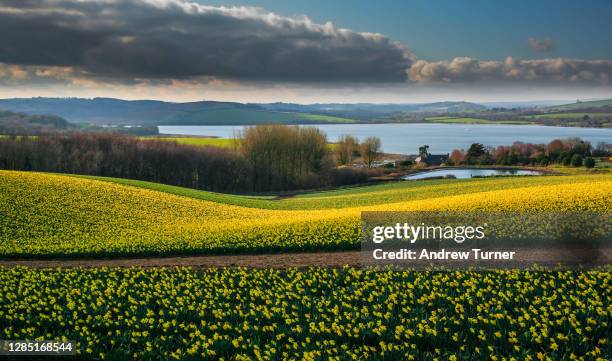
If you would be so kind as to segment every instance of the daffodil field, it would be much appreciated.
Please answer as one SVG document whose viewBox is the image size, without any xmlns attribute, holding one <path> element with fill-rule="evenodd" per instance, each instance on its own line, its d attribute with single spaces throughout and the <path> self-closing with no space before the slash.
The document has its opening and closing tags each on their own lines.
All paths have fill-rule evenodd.
<svg viewBox="0 0 612 361">
<path fill-rule="evenodd" d="M 359 224 L 361 211 L 466 210 L 551 210 L 555 211 L 572 210 L 609 211 L 612 207 L 612 175 L 587 175 L 435 182 L 408 182 L 319 193 L 281 200 L 262 197 L 232 196 L 157 185 L 144 182 L 119 182 L 52 174 L 0 171 L 0 257 L 54 256 L 159 255 L 170 254 L 357 249 L 361 236 Z"/>
<path fill-rule="evenodd" d="M 0 340 L 75 340 L 80 360 L 564 360 L 610 360 L 612 273 L 609 265 L 593 270 L 399 271 L 352 268 L 265 269 L 251 268 L 48 268 L 0 267 Z M 532 210 L 609 212 L 612 208 L 612 174 L 404 182 L 309 193 L 288 198 L 228 195 L 130 180 L 24 172 L 0 171 L 0 258 L 86 257 L 242 253 L 358 249 L 361 238 L 360 219 L 361 211 L 444 211 L 451 210 L 514 211 Z"/>
<path fill-rule="evenodd" d="M 334 360 L 347 359 L 406 360 L 607 360 L 612 353 L 610 342 L 612 279 L 610 271 L 560 271 L 424 272 L 368 271 L 346 267 L 341 269 L 313 268 L 307 270 L 233 269 L 196 270 L 187 268 L 119 269 L 32 269 L 19 268 L 0 268 L 0 339 L 76 339 L 80 359 L 197 360 L 279 360 L 283 359 Z"/>
</svg>

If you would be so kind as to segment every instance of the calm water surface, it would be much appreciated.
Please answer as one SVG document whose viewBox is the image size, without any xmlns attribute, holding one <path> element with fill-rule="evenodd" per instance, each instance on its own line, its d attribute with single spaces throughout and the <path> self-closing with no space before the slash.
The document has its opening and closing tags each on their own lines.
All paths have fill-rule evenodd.
<svg viewBox="0 0 612 361">
<path fill-rule="evenodd" d="M 454 149 L 467 149 L 471 143 L 478 142 L 488 146 L 509 145 L 515 141 L 530 143 L 547 143 L 554 139 L 561 138 L 578 137 L 591 142 L 594 146 L 599 142 L 612 142 L 612 129 L 538 126 L 532 125 L 493 125 L 471 124 L 430 124 L 414 123 L 412 124 L 325 124 L 316 126 L 327 134 L 329 141 L 336 142 L 341 135 L 348 134 L 363 139 L 369 136 L 375 136 L 381 138 L 383 150 L 390 153 L 417 154 L 419 146 L 426 144 L 430 146 L 430 152 L 436 154 L 450 153 Z M 244 127 L 240 126 L 159 126 L 160 133 L 164 134 L 212 136 L 231 138 Z"/>
<path fill-rule="evenodd" d="M 402 179 L 409 180 L 414 180 L 425 179 L 435 177 L 453 176 L 458 179 L 466 179 L 476 177 L 505 176 L 522 175 L 527 175 L 531 176 L 538 175 L 542 175 L 543 173 L 537 171 L 527 170 L 503 169 L 485 169 L 481 168 L 473 169 L 464 168 L 460 169 L 440 169 L 422 172 L 402 177 Z"/>
</svg>

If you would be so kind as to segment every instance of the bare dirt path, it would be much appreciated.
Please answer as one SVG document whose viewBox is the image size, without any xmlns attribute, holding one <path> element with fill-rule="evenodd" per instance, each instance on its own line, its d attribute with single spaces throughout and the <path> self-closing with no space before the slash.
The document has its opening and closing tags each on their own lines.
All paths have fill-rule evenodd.
<svg viewBox="0 0 612 361">
<path fill-rule="evenodd" d="M 146 257 L 110 259 L 50 259 L 28 260 L 0 260 L 0 266 L 9 267 L 24 266 L 42 268 L 67 267 L 130 267 L 134 266 L 145 267 L 165 267 L 182 266 L 207 268 L 216 267 L 243 267 L 266 268 L 284 268 L 295 267 L 300 268 L 311 267 L 340 267 L 344 265 L 359 265 L 359 251 L 342 251 L 338 252 L 293 253 L 258 254 L 254 255 L 223 255 L 217 256 L 211 255 L 167 257 Z"/>
<path fill-rule="evenodd" d="M 12 267 L 23 266 L 39 268 L 53 268 L 60 267 L 64 268 L 83 267 L 87 268 L 104 267 L 172 267 L 181 266 L 203 268 L 241 267 L 282 269 L 287 268 L 327 267 L 358 266 L 365 265 L 359 251 L 338 251 L 336 252 L 273 253 L 267 254 L 179 256 L 164 257 L 110 258 L 106 259 L 94 258 L 67 259 L 30 259 L 0 260 L 0 267 Z M 594 251 L 590 250 L 543 249 L 517 249 L 513 264 L 508 262 L 507 266 L 523 267 L 535 264 L 546 266 L 555 266 L 560 264 L 584 266 L 593 265 L 612 265 L 612 248 L 605 248 Z M 424 267 L 432 263 L 424 260 L 409 261 L 413 267 Z M 490 266 L 494 268 L 504 265 L 492 260 Z M 443 266 L 444 261 L 435 263 Z M 480 266 L 486 266 L 486 263 L 479 263 Z M 466 266 L 475 265 L 467 262 Z"/>
</svg>

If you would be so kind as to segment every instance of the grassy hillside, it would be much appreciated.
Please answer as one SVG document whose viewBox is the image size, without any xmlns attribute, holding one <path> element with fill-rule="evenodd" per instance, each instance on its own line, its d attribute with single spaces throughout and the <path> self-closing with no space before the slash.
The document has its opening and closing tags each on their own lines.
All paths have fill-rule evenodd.
<svg viewBox="0 0 612 361">
<path fill-rule="evenodd" d="M 103 181 L 132 186 L 191 198 L 252 208 L 284 210 L 306 210 L 333 209 L 353 207 L 363 207 L 410 201 L 414 201 L 446 196 L 454 196 L 481 192 L 540 186 L 566 184 L 576 181 L 583 181 L 589 178 L 578 177 L 560 177 L 556 176 L 479 178 L 469 179 L 424 180 L 417 182 L 397 182 L 355 187 L 350 187 L 333 190 L 306 193 L 290 197 L 279 198 L 272 196 L 231 195 L 143 181 L 119 178 L 80 176 L 76 177 Z"/>
<path fill-rule="evenodd" d="M 576 113 L 568 112 L 566 113 L 550 113 L 546 114 L 534 115 L 524 116 L 524 118 L 532 119 L 535 118 L 563 119 L 565 118 L 582 119 L 586 116 L 588 116 L 592 118 L 609 116 L 611 114 L 603 113 L 591 113 L 587 112 L 581 113 Z"/>
<path fill-rule="evenodd" d="M 353 122 L 353 120 L 346 118 L 333 116 L 312 114 L 308 113 L 280 112 L 252 109 L 217 109 L 213 110 L 186 112 L 180 113 L 160 122 L 164 125 L 250 125 L 267 123 L 290 124 L 319 123 L 342 123 Z"/>
<path fill-rule="evenodd" d="M 609 108 L 612 113 L 612 99 L 605 99 L 607 100 L 587 101 L 583 101 L 574 103 L 555 106 L 546 108 L 546 110 L 551 111 L 566 111 L 580 109 L 605 108 Z"/>
<path fill-rule="evenodd" d="M 293 113 L 294 115 L 306 120 L 319 123 L 351 123 L 355 122 L 355 120 L 344 117 L 335 116 L 329 115 L 314 114 L 304 113 Z"/>
<path fill-rule="evenodd" d="M 190 112 L 182 113 L 162 121 L 161 124 L 166 125 L 233 125 L 250 124 L 273 123 L 296 123 L 300 118 L 291 114 L 247 109 L 220 109 L 218 110 L 213 110 Z"/>
<path fill-rule="evenodd" d="M 266 198 L 208 194 L 208 199 L 200 193 L 193 193 L 173 187 L 175 194 L 98 180 L 51 174 L 0 171 L 0 256 L 173 254 L 182 253 L 278 251 L 291 250 L 355 249 L 361 237 L 359 222 L 361 210 L 465 210 L 578 209 L 607 210 L 611 209 L 612 175 L 592 176 L 542 177 L 448 183 L 424 183 L 419 190 L 411 192 L 411 186 L 392 186 L 324 194 L 277 201 Z M 276 202 L 286 209 L 273 209 Z"/>
</svg>

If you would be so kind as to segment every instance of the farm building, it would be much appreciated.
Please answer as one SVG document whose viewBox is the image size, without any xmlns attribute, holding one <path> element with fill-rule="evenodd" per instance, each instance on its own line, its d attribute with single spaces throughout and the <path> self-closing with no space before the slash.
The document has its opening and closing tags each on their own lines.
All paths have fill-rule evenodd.
<svg viewBox="0 0 612 361">
<path fill-rule="evenodd" d="M 448 154 L 444 154 L 438 155 L 434 154 L 431 154 L 427 155 L 422 155 L 418 156 L 415 160 L 415 163 L 418 164 L 424 163 L 431 166 L 434 165 L 440 165 L 448 162 L 449 156 Z"/>
</svg>

